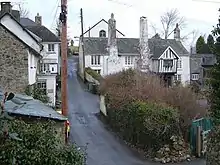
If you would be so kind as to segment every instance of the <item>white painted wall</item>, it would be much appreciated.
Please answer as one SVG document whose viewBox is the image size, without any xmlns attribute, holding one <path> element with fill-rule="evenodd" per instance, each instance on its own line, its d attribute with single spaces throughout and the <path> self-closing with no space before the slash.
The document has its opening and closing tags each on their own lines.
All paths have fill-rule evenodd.
<svg viewBox="0 0 220 165">
<path fill-rule="evenodd" d="M 97 66 L 91 65 L 91 55 L 86 55 L 85 58 L 85 67 L 89 67 L 93 69 L 93 70 L 97 70 L 100 69 L 101 71 L 101 75 L 104 76 L 105 76 L 111 73 L 117 72 L 131 68 L 135 69 L 134 68 L 134 63 L 131 65 L 126 65 L 125 62 L 125 57 L 124 55 L 119 57 L 119 63 L 120 63 L 119 65 L 115 65 L 115 63 L 109 62 L 110 56 L 105 55 L 101 55 L 100 58 L 100 65 L 95 65 Z M 131 56 L 135 59 L 136 56 L 132 55 Z M 80 62 L 81 64 L 81 59 Z M 81 65 L 80 66 L 81 68 Z"/>
<path fill-rule="evenodd" d="M 99 37 L 99 31 L 101 30 L 105 30 L 106 32 L 106 37 L 108 37 L 108 24 L 105 22 L 104 21 L 100 22 L 100 23 L 90 30 L 90 37 Z M 116 34 L 117 38 L 121 38 L 124 36 L 122 35 L 117 31 Z M 89 32 L 88 32 L 83 36 L 85 37 L 89 37 Z"/>
<path fill-rule="evenodd" d="M 0 23 L 4 25 L 6 28 L 12 32 L 24 42 L 35 50 L 39 53 L 40 53 L 41 47 L 37 42 L 38 41 L 36 41 L 24 30 L 22 26 L 21 26 L 7 14 L 8 15 L 6 15 L 0 19 Z"/>
<path fill-rule="evenodd" d="M 46 42 L 42 43 L 44 47 L 43 51 L 42 52 L 43 59 L 51 59 L 56 60 L 56 63 L 58 63 L 59 49 L 59 43 L 44 43 Z M 48 44 L 54 44 L 54 52 L 48 52 Z"/>
<path fill-rule="evenodd" d="M 84 64 L 83 57 L 83 52 L 81 43 L 80 41 L 79 48 L 79 70 L 78 71 L 81 78 L 83 79 L 84 77 L 83 62 Z M 85 67 L 90 67 L 89 66 L 90 63 L 89 62 L 89 57 L 87 56 L 85 56 Z M 87 66 L 86 65 L 87 63 Z"/>
<path fill-rule="evenodd" d="M 177 70 L 177 74 L 180 74 L 181 76 L 182 81 L 183 85 L 187 85 L 190 81 L 190 60 L 189 55 L 184 55 L 186 56 L 182 56 L 180 57 L 182 64 L 182 68 L 178 68 Z"/>
<path fill-rule="evenodd" d="M 27 49 L 28 55 L 28 75 L 29 85 L 33 85 L 36 81 L 36 77 L 38 65 L 38 62 L 39 58 L 38 58 L 28 50 Z"/>
<path fill-rule="evenodd" d="M 38 75 L 38 80 L 46 80 L 47 88 L 47 94 L 50 100 L 49 103 L 50 106 L 55 106 L 56 100 L 56 75 L 40 75 L 39 77 Z"/>
</svg>

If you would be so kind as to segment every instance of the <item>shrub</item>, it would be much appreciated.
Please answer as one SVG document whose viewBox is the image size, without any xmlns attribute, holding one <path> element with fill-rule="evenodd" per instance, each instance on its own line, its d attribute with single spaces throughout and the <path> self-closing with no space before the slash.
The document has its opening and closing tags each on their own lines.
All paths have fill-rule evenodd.
<svg viewBox="0 0 220 165">
<path fill-rule="evenodd" d="M 25 94 L 29 96 L 31 96 L 35 99 L 42 101 L 44 103 L 48 103 L 50 99 L 49 98 L 43 89 L 38 88 L 36 84 L 33 86 L 33 89 L 31 89 L 31 86 L 27 86 L 25 90 Z"/>
<path fill-rule="evenodd" d="M 125 105 L 129 102 L 133 102 L 137 100 L 145 102 L 159 103 L 159 104 L 163 103 L 171 106 L 179 111 L 181 124 L 180 126 L 182 131 L 185 133 L 187 132 L 188 128 L 191 124 L 191 121 L 197 117 L 203 116 L 206 114 L 206 110 L 200 106 L 197 102 L 197 95 L 193 93 L 193 92 L 190 88 L 181 86 L 181 85 L 170 88 L 164 87 L 163 83 L 158 76 L 153 74 L 149 74 L 141 73 L 135 70 L 129 69 L 128 70 L 120 72 L 119 73 L 107 76 L 100 86 L 100 90 L 101 94 L 106 96 L 107 108 L 118 110 L 118 111 Z"/>
<path fill-rule="evenodd" d="M 43 89 L 37 88 L 39 87 L 34 87 L 32 95 L 34 99 L 36 99 L 42 101 L 44 103 L 48 103 L 49 102 L 49 98 Z"/>
<path fill-rule="evenodd" d="M 3 141 L 0 141 L 0 162 L 4 165 L 8 164 L 25 165 L 37 165 L 41 164 L 54 165 L 73 165 L 71 164 L 84 165 L 84 157 L 73 145 L 65 146 L 58 135 L 54 126 L 54 122 L 28 124 L 22 121 L 16 120 L 12 120 L 9 125 L 9 130 L 17 133 L 22 140 L 18 141 L 10 139 L 7 139 Z"/>
<path fill-rule="evenodd" d="M 100 82 L 101 81 L 103 80 L 103 77 L 95 71 L 89 67 L 87 67 L 86 69 L 85 67 L 85 72 L 86 72 L 90 75 L 95 79 Z"/>
<path fill-rule="evenodd" d="M 220 126 L 215 126 L 212 130 L 209 137 L 207 149 L 206 155 L 207 153 L 207 157 L 206 161 L 207 165 L 219 165 L 220 159 L 220 151 L 219 153 L 220 147 Z"/>
<path fill-rule="evenodd" d="M 210 112 L 210 117 L 212 118 L 213 124 L 215 127 L 212 131 L 208 144 L 207 159 L 207 165 L 216 165 L 220 164 L 220 151 L 219 153 L 220 147 L 220 87 L 219 89 L 220 81 L 220 19 L 218 19 L 218 21 L 217 25 L 212 32 L 215 38 L 216 38 L 216 42 L 213 47 L 213 52 L 216 56 L 216 63 L 212 69 L 211 68 L 209 84 L 211 88 L 210 91 L 209 102 L 211 103 Z"/>
<path fill-rule="evenodd" d="M 153 103 L 146 103 L 139 101 L 129 102 L 125 105 L 119 109 L 109 109 L 108 113 L 109 117 L 109 121 L 112 126 L 122 135 L 124 139 L 139 147 L 144 149 L 149 148 L 158 148 L 165 144 L 169 140 L 172 135 L 179 135 L 178 128 L 178 112 L 174 109 L 165 105 L 161 105 Z"/>
</svg>

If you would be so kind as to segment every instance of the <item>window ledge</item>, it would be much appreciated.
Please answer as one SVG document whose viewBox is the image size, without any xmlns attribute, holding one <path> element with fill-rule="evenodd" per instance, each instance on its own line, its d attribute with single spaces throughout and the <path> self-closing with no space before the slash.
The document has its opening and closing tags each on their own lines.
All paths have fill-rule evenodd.
<svg viewBox="0 0 220 165">
<path fill-rule="evenodd" d="M 45 53 L 50 54 L 56 54 L 56 52 L 54 51 L 48 51 Z"/>
</svg>

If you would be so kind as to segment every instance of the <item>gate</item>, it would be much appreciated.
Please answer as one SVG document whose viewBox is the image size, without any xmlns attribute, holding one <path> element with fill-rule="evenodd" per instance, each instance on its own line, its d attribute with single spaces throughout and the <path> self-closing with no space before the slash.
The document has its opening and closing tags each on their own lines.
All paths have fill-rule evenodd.
<svg viewBox="0 0 220 165">
<path fill-rule="evenodd" d="M 193 154 L 199 154 L 195 152 L 198 150 L 196 148 L 197 146 L 197 142 L 198 136 L 201 136 L 201 150 L 200 152 L 204 155 L 206 151 L 206 149 L 207 137 L 209 132 L 212 128 L 212 124 L 210 119 L 208 118 L 200 118 L 202 119 L 194 120 L 192 123 L 190 130 L 190 144 L 191 150 Z M 201 129 L 201 130 L 200 134 L 197 133 L 198 127 L 202 128 Z"/>
</svg>

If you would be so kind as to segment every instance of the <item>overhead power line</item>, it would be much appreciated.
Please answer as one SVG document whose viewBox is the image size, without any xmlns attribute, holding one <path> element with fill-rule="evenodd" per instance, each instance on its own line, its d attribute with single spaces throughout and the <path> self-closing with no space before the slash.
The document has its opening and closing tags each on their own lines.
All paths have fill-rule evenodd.
<svg viewBox="0 0 220 165">
<path fill-rule="evenodd" d="M 201 2 L 214 3 L 220 3 L 220 1 L 216 1 L 208 0 L 191 0 L 194 1 Z"/>
<path fill-rule="evenodd" d="M 54 8 L 53 7 L 53 12 L 55 8 L 55 12 L 54 15 L 52 11 L 51 15 L 53 15 L 53 20 L 51 25 L 51 29 L 52 28 L 57 17 L 59 6 L 59 0 L 57 0 L 57 1 Z"/>
<path fill-rule="evenodd" d="M 127 3 L 121 2 L 117 0 L 109 0 L 107 1 L 111 2 L 121 5 L 129 7 L 133 7 L 133 5 Z"/>
</svg>

